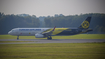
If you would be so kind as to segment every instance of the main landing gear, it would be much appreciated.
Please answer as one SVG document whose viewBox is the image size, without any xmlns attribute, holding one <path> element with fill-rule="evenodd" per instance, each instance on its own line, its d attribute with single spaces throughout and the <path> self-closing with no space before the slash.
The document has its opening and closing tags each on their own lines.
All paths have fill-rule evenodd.
<svg viewBox="0 0 105 59">
<path fill-rule="evenodd" d="M 50 36 L 47 37 L 48 40 L 52 40 L 52 37 Z"/>
<path fill-rule="evenodd" d="M 19 40 L 19 36 L 17 36 L 17 40 Z"/>
</svg>

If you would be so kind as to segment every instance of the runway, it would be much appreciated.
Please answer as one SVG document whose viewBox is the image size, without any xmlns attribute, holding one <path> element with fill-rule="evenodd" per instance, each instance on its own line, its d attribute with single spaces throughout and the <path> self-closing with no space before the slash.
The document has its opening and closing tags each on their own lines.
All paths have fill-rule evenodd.
<svg viewBox="0 0 105 59">
<path fill-rule="evenodd" d="M 7 42 L 7 43 L 2 43 L 2 42 L 0 42 L 0 44 L 34 44 L 34 43 L 96 43 L 96 42 L 105 42 L 105 39 L 52 39 L 52 40 L 47 40 L 47 39 L 19 39 L 19 40 L 16 39 L 0 39 L 0 41 L 15 41 L 15 42 Z M 18 41 L 25 41 L 25 42 L 18 42 Z M 27 42 L 26 42 L 27 41 Z"/>
</svg>

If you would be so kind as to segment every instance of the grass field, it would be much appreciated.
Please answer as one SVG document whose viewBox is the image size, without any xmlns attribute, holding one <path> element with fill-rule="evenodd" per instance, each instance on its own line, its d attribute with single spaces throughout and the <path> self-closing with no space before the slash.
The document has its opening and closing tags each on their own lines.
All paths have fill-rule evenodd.
<svg viewBox="0 0 105 59">
<path fill-rule="evenodd" d="M 53 43 L 37 44 L 0 44 L 0 59 L 105 59 L 105 44 L 104 42 L 102 43 Z M 52 36 L 53 39 L 105 39 L 105 34 L 87 34 L 89 35 L 85 34 L 78 34 L 80 35 L 66 36 Z M 18 36 L 4 35 L 0 35 L 0 39 L 16 39 L 17 37 Z M 39 39 L 34 37 L 36 36 L 20 36 L 20 39 Z M 4 43 L 17 42 L 29 42 L 27 41 L 0 41 L 0 43 Z M 38 38 L 41 39 L 47 39 L 45 38 Z"/>
<path fill-rule="evenodd" d="M 77 35 L 67 36 L 52 36 L 53 39 L 105 39 L 105 34 L 81 34 Z M 16 39 L 17 37 L 18 36 L 6 35 L 0 35 L 0 39 Z M 19 39 L 48 39 L 46 38 L 35 38 L 35 36 L 19 36 Z"/>
<path fill-rule="evenodd" d="M 0 59 L 105 59 L 105 43 L 48 43 L 46 44 L 0 44 Z"/>
</svg>

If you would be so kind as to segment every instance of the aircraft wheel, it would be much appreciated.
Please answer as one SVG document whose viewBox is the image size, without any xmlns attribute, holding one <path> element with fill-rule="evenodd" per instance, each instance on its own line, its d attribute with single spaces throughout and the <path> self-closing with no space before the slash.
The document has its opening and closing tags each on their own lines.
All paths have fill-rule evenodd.
<svg viewBox="0 0 105 59">
<path fill-rule="evenodd" d="M 52 39 L 51 35 L 50 38 L 48 35 L 47 39 L 50 40 Z"/>
<path fill-rule="evenodd" d="M 17 36 L 17 40 L 19 40 L 19 36 Z"/>
<path fill-rule="evenodd" d="M 52 39 L 51 35 L 50 37 L 50 41 Z"/>
</svg>

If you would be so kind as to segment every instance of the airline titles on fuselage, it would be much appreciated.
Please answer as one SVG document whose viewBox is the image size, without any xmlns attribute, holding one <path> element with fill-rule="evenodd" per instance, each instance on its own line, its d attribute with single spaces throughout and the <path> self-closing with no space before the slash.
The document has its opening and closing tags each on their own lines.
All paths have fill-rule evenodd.
<svg viewBox="0 0 105 59">
<path fill-rule="evenodd" d="M 41 31 L 41 29 L 19 29 L 19 31 Z"/>
</svg>

